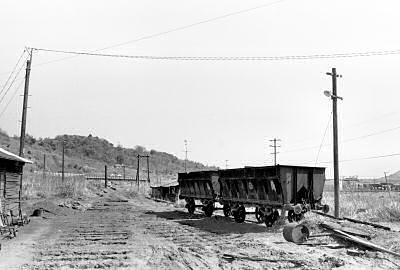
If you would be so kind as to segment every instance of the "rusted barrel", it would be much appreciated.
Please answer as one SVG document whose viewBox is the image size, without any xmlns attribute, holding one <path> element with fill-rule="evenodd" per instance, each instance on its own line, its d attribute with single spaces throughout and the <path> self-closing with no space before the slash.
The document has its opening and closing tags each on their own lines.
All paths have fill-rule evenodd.
<svg viewBox="0 0 400 270">
<path fill-rule="evenodd" d="M 297 243 L 297 244 L 302 243 L 307 240 L 308 236 L 309 238 L 310 233 L 309 229 L 305 225 L 293 223 L 289 223 L 291 224 L 286 225 L 283 230 L 283 235 L 286 241 Z"/>
</svg>

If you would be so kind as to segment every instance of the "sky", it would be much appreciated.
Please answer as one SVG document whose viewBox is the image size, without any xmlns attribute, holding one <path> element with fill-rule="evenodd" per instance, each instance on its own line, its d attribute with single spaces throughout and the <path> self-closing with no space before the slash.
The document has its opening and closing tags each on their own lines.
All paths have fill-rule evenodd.
<svg viewBox="0 0 400 270">
<path fill-rule="evenodd" d="M 278 164 L 288 164 L 326 167 L 327 177 L 332 177 L 332 141 L 331 100 L 323 94 L 324 90 L 332 90 L 331 78 L 325 74 L 335 67 L 342 78 L 338 78 L 339 111 L 339 152 L 341 176 L 380 177 L 386 172 L 393 173 L 400 169 L 400 155 L 400 91 L 400 55 L 326 59 L 270 61 L 181 61 L 125 59 L 88 56 L 69 57 L 63 54 L 35 51 L 33 57 L 30 86 L 27 132 L 36 137 L 52 137 L 62 134 L 95 135 L 127 147 L 143 146 L 149 149 L 168 152 L 184 159 L 184 139 L 188 141 L 188 158 L 209 165 L 235 167 L 273 165 L 269 139 L 280 138 L 277 160 Z M 25 47 L 30 47 L 72 51 L 91 51 L 112 47 L 97 52 L 111 54 L 166 56 L 275 56 L 328 54 L 394 50 L 400 50 L 398 1 L 327 1 L 323 0 L 245 1 L 194 1 L 188 0 L 150 1 L 58 0 L 19 1 L 3 0 L 0 12 L 0 84 L 2 88 Z M 0 128 L 12 135 L 20 133 L 24 68 L 0 104 Z M 393 155 L 376 159 L 370 157 Z"/>
</svg>

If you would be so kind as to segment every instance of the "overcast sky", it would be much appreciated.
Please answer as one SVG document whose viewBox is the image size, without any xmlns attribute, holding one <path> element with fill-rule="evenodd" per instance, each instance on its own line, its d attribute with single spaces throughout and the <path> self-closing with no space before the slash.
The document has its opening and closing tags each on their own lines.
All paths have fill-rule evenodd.
<svg viewBox="0 0 400 270">
<path fill-rule="evenodd" d="M 282 139 L 278 163 L 314 166 L 330 114 L 332 101 L 322 94 L 324 90 L 331 90 L 331 78 L 324 74 L 334 67 L 344 77 L 338 80 L 338 93 L 344 100 L 339 102 L 339 122 L 340 158 L 340 176 L 383 176 L 383 171 L 392 172 L 400 170 L 400 156 L 358 160 L 364 158 L 400 153 L 400 75 L 400 55 L 364 57 L 357 58 L 273 61 L 177 61 L 139 60 L 82 56 L 40 65 L 67 56 L 61 54 L 38 52 L 33 55 L 27 131 L 36 137 L 51 137 L 61 134 L 95 135 L 127 147 L 142 145 L 149 149 L 169 152 L 184 158 L 184 140 L 188 139 L 189 159 L 224 168 L 226 159 L 230 168 L 254 165 L 271 165 L 273 161 L 268 140 L 276 137 Z M 274 1 L 198 1 L 180 0 L 158 1 L 88 1 L 18 1 L 4 0 L 0 9 L 0 88 L 4 84 L 25 46 L 65 50 L 90 51 L 122 43 L 235 12 L 255 7 L 259 8 L 169 33 L 101 51 L 105 53 L 114 54 L 168 56 L 278 56 L 378 51 L 400 49 L 400 37 L 398 30 L 400 1 L 288 0 L 266 5 Z M 19 134 L 22 103 L 22 86 L 0 119 L 0 127 L 11 135 Z M 332 132 L 331 121 L 318 158 L 319 162 L 332 161 Z M 0 113 L 15 90 L 13 86 L 0 105 Z M 332 163 L 316 163 L 327 167 L 327 177 L 332 177 Z"/>
</svg>

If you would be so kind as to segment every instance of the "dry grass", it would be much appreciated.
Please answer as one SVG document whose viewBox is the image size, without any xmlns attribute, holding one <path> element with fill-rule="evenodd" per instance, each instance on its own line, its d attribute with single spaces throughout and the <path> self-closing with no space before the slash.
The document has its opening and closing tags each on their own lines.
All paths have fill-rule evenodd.
<svg viewBox="0 0 400 270">
<path fill-rule="evenodd" d="M 64 197 L 71 198 L 83 195 L 86 190 L 86 183 L 84 175 L 66 175 L 63 182 L 61 176 L 48 173 L 44 175 L 41 173 L 24 173 L 23 181 L 22 194 L 23 198 L 27 199 L 32 198 Z"/>
<path fill-rule="evenodd" d="M 400 192 L 391 192 L 390 197 L 388 192 L 340 192 L 340 216 L 344 216 L 354 218 L 376 222 L 389 221 L 400 221 Z M 331 207 L 330 214 L 333 214 L 334 204 L 334 199 L 333 192 L 324 192 L 324 197 L 323 201 Z"/>
</svg>

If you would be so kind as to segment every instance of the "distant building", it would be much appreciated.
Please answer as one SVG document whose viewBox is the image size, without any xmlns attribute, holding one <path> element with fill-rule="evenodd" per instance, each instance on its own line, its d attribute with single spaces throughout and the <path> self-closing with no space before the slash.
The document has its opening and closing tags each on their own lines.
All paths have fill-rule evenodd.
<svg viewBox="0 0 400 270">
<path fill-rule="evenodd" d="M 360 184 L 360 179 L 359 181 L 358 176 L 352 176 L 348 177 L 344 177 L 342 180 L 342 189 L 345 190 L 353 190 L 358 189 L 358 188 Z"/>
</svg>

